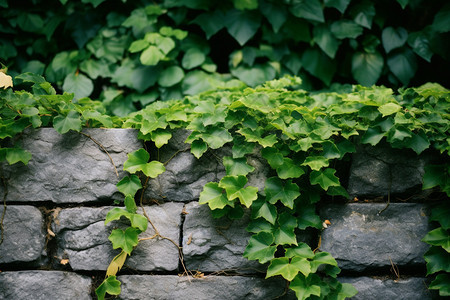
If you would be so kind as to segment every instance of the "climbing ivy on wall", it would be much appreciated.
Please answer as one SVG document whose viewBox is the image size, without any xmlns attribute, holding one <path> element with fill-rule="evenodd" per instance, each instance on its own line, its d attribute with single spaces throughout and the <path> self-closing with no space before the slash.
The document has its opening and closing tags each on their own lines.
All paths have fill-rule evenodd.
<svg viewBox="0 0 450 300">
<path fill-rule="evenodd" d="M 296 77 L 284 77 L 253 88 L 237 83 L 230 87 L 186 97 L 180 101 L 156 102 L 123 118 L 108 116 L 101 102 L 83 98 L 77 102 L 73 102 L 73 94 L 57 94 L 53 87 L 39 75 L 24 73 L 14 79 L 20 84 L 0 91 L 0 137 L 2 141 L 0 159 L 9 163 L 28 163 L 32 155 L 14 143 L 22 131 L 32 127 L 53 126 L 61 135 L 71 130 L 79 132 L 84 127 L 111 127 L 134 128 L 139 131 L 139 138 L 160 148 L 169 142 L 174 130 L 182 128 L 192 131 L 186 140 L 193 155 L 199 159 L 205 152 L 231 146 L 231 155 L 221 158 L 227 174 L 219 181 L 206 183 L 198 201 L 210 207 L 214 217 L 240 218 L 248 208 L 252 217 L 247 229 L 252 235 L 244 252 L 246 258 L 268 264 L 266 277 L 281 276 L 289 282 L 289 288 L 295 292 L 298 299 L 342 299 L 353 296 L 357 291 L 350 285 L 341 283 L 336 279 L 340 270 L 335 260 L 329 253 L 320 251 L 320 245 L 309 245 L 298 240 L 297 234 L 309 227 L 320 230 L 324 227 L 314 207 L 320 200 L 329 196 L 349 198 L 334 169 L 335 161 L 344 160 L 361 144 L 377 145 L 383 140 L 395 148 L 408 148 L 420 154 L 428 149 L 436 149 L 445 159 L 441 165 L 427 165 L 424 177 L 424 188 L 438 187 L 450 196 L 448 155 L 450 148 L 448 135 L 450 106 L 450 91 L 437 84 L 429 83 L 417 88 L 400 89 L 396 94 L 389 88 L 360 86 L 342 87 L 339 92 L 308 92 L 300 88 L 301 80 Z M 165 171 L 164 163 L 151 156 L 147 150 L 140 149 L 129 154 L 123 168 L 130 173 L 118 182 L 117 188 L 124 196 L 124 208 L 115 207 L 107 214 L 105 223 L 125 218 L 130 221 L 127 229 L 114 229 L 109 237 L 114 249 L 121 249 L 108 268 L 104 282 L 96 290 L 100 300 L 107 294 L 116 295 L 120 293 L 120 283 L 115 276 L 140 240 L 139 234 L 145 231 L 150 223 L 156 236 L 160 235 L 144 212 L 139 213 L 135 198 L 138 192 L 145 190 L 148 179 L 157 177 Z M 425 255 L 428 275 L 438 273 L 430 288 L 439 290 L 441 295 L 448 295 L 450 286 L 448 265 L 449 251 L 448 202 L 433 210 L 431 219 L 442 225 L 428 234 L 423 241 L 433 245 Z M 247 162 L 247 156 L 256 151 L 266 160 L 270 171 L 263 190 L 248 185 L 248 177 L 255 169 Z M 8 82 L 3 75 L 0 82 Z"/>
<path fill-rule="evenodd" d="M 0 0 L 2 15 L 0 22 L 0 62 L 8 66 L 13 75 L 28 72 L 44 75 L 58 90 L 74 93 L 77 100 L 87 96 L 104 102 L 110 114 L 124 116 L 157 100 L 179 99 L 186 95 L 192 95 L 224 85 L 232 79 L 238 79 L 253 87 L 284 75 L 298 75 L 304 79 L 303 86 L 311 88 L 324 88 L 336 82 L 367 85 L 382 84 L 394 87 L 422 84 L 429 81 L 438 81 L 445 86 L 449 84 L 447 73 L 449 63 L 450 5 L 444 0 L 427 1 L 419 0 L 376 1 L 372 0 L 248 0 L 244 1 L 228 0 L 151 1 L 85 0 L 81 1 L 53 0 L 29 0 L 30 5 L 24 5 L 22 1 Z"/>
</svg>

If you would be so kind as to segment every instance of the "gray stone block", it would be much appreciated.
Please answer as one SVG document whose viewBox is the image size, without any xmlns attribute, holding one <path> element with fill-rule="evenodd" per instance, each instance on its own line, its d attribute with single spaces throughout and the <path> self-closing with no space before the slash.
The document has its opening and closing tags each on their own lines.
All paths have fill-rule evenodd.
<svg viewBox="0 0 450 300">
<path fill-rule="evenodd" d="M 350 283 L 358 290 L 358 294 L 350 299 L 359 300 L 374 300 L 387 299 L 410 300 L 425 300 L 433 298 L 431 292 L 427 289 L 428 281 L 424 278 L 413 277 L 402 279 L 395 281 L 393 279 L 362 277 L 347 277 L 345 278 L 339 278 L 339 281 L 343 283 Z"/>
<path fill-rule="evenodd" d="M 106 214 L 113 207 L 91 208 L 71 208 L 62 210 L 54 221 L 53 228 L 57 238 L 58 249 L 57 254 L 59 259 L 68 259 L 73 270 L 106 270 L 113 257 L 118 254 L 119 250 L 113 250 L 112 245 L 108 238 L 114 227 L 125 227 L 125 222 L 122 218 L 120 222 L 114 221 L 105 226 L 104 221 Z M 157 239 L 141 241 L 124 264 L 130 268 L 142 271 L 173 271 L 178 268 L 179 254 L 177 247 L 167 240 Z M 145 207 L 147 214 L 161 234 L 177 242 L 179 241 L 183 203 L 171 203 Z M 149 223 L 147 231 L 141 234 L 140 238 L 153 236 L 154 232 Z"/>
<path fill-rule="evenodd" d="M 32 158 L 26 166 L 20 163 L 5 167 L 5 175 L 8 180 L 8 201 L 30 202 L 35 201 L 51 201 L 57 203 L 82 203 L 121 197 L 115 186 L 119 179 L 115 173 L 113 165 L 108 156 L 98 145 L 84 135 L 74 132 L 61 135 L 51 127 L 28 131 L 24 134 L 20 143 L 22 147 L 32 153 Z M 83 129 L 84 132 L 100 143 L 108 151 L 114 162 L 121 178 L 125 173 L 123 169 L 123 163 L 127 158 L 126 154 L 142 147 L 142 143 L 137 140 L 137 131 L 128 129 Z"/>
<path fill-rule="evenodd" d="M 243 257 L 243 253 L 247 245 L 251 235 L 245 229 L 249 220 L 248 214 L 239 220 L 230 220 L 226 218 L 216 219 L 212 217 L 210 209 L 207 205 L 200 205 L 196 202 L 190 202 L 185 208 L 186 213 L 183 228 L 183 251 L 186 265 L 189 270 L 198 270 L 202 272 L 216 272 L 226 270 L 241 273 L 254 273 L 265 269 L 256 261 L 250 261 Z"/>
<path fill-rule="evenodd" d="M 413 191 L 420 192 L 422 183 L 422 179 L 424 172 L 424 167 L 429 158 L 423 155 L 419 156 L 410 149 L 394 149 L 387 145 L 379 145 L 375 146 L 363 146 L 359 147 L 357 153 L 353 154 L 349 180 L 348 191 L 351 197 L 358 196 L 383 196 L 387 195 L 390 189 L 391 194 L 399 194 Z"/>
<path fill-rule="evenodd" d="M 266 280 L 262 278 L 257 278 L 237 276 L 207 276 L 200 278 L 168 276 L 134 275 L 118 276 L 118 278 L 122 283 L 122 292 L 119 298 L 124 299 L 157 300 L 208 300 L 212 299 L 219 300 L 244 299 L 248 300 L 273 299 L 296 299 L 291 291 L 286 295 L 282 296 L 286 285 L 285 281 L 279 278 Z"/>
<path fill-rule="evenodd" d="M 16 272 L 0 272 L 0 299 L 22 299 L 45 300 L 53 299 L 64 300 L 71 300 L 75 299 L 79 300 L 92 299 L 90 295 L 92 282 L 90 278 L 73 273 L 58 271 L 20 271 Z"/>
<path fill-rule="evenodd" d="M 428 208 L 422 204 L 415 204 L 391 203 L 388 208 L 379 215 L 377 214 L 387 205 L 372 203 L 356 203 L 344 205 L 328 205 L 322 208 L 320 213 L 323 219 L 329 219 L 331 223 L 323 232 L 321 250 L 329 252 L 333 255 L 342 269 L 360 272 L 369 269 L 392 266 L 390 261 L 399 266 L 425 266 L 423 255 L 430 246 L 420 241 L 432 228 L 428 221 Z"/>
<path fill-rule="evenodd" d="M 4 239 L 2 244 L 0 244 L 0 264 L 11 263 L 27 263 L 34 264 L 38 263 L 41 258 L 46 255 L 45 250 L 45 235 L 43 228 L 44 222 L 42 214 L 37 208 L 30 206 L 15 206 L 11 205 L 6 208 L 5 218 L 3 222 L 4 232 Z M 0 210 L 0 216 L 3 212 L 4 208 L 1 205 Z"/>
</svg>

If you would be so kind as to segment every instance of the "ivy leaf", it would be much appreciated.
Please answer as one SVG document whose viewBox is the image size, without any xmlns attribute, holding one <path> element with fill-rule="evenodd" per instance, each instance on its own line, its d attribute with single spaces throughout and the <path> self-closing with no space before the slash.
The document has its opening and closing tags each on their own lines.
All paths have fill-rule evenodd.
<svg viewBox="0 0 450 300">
<path fill-rule="evenodd" d="M 442 33 L 450 31 L 450 20 L 449 22 L 450 14 L 450 6 L 447 2 L 439 11 L 434 17 L 434 19 L 432 25 L 433 30 Z"/>
<path fill-rule="evenodd" d="M 73 130 L 79 132 L 81 131 L 81 121 L 80 114 L 76 111 L 72 110 L 71 109 L 66 116 L 59 115 L 54 118 L 53 122 L 53 126 L 58 133 L 62 134 L 66 133 L 70 130 Z"/>
<path fill-rule="evenodd" d="M 130 175 L 132 176 L 127 176 L 123 178 L 116 185 L 119 191 L 126 196 L 129 195 L 133 198 L 134 196 L 138 190 L 142 188 L 142 186 L 139 177 L 135 175 Z"/>
<path fill-rule="evenodd" d="M 380 128 L 378 127 L 374 127 L 372 128 L 368 128 L 365 134 L 362 136 L 361 141 L 362 144 L 370 144 L 373 146 L 374 146 L 379 143 L 384 136 L 385 136 L 385 132 L 382 132 Z"/>
<path fill-rule="evenodd" d="M 194 140 L 191 144 L 191 153 L 198 159 L 207 151 L 208 147 L 208 146 L 204 141 L 200 140 Z"/>
<path fill-rule="evenodd" d="M 279 227 L 273 232 L 275 239 L 275 244 L 280 245 L 293 245 L 291 244 L 297 245 L 297 241 L 295 233 L 295 229 L 297 226 L 297 222 L 296 218 L 289 213 L 283 213 L 278 217 L 278 221 Z"/>
<path fill-rule="evenodd" d="M 94 120 L 100 122 L 103 126 L 107 128 L 112 128 L 113 126 L 114 128 L 112 119 L 110 116 L 102 114 L 100 112 L 93 110 L 84 110 L 82 113 L 83 118 L 86 120 Z"/>
<path fill-rule="evenodd" d="M 277 143 L 277 138 L 275 134 L 268 135 L 263 138 L 258 130 L 253 130 L 249 128 L 245 127 L 243 127 L 236 131 L 245 137 L 248 142 L 255 142 L 259 144 L 264 148 L 268 147 L 272 147 L 273 145 Z"/>
<path fill-rule="evenodd" d="M 279 200 L 286 206 L 292 209 L 294 205 L 294 201 L 300 194 L 298 185 L 292 182 L 292 180 L 288 180 L 284 186 L 280 178 L 276 177 L 272 177 L 267 179 L 265 185 L 265 190 L 266 196 L 268 200 L 271 204 L 275 204 Z"/>
<path fill-rule="evenodd" d="M 223 209 L 226 205 L 234 206 L 234 202 L 228 200 L 228 199 L 223 192 L 223 189 L 215 182 L 208 182 L 204 187 L 202 192 L 200 193 L 199 204 L 205 204 L 207 203 L 211 210 L 219 209 Z"/>
<path fill-rule="evenodd" d="M 445 230 L 441 227 L 438 228 L 433 230 L 427 233 L 427 234 L 422 240 L 422 241 L 431 245 L 438 246 L 440 246 L 450 253 L 450 234 Z"/>
<path fill-rule="evenodd" d="M 227 156 L 223 157 L 223 165 L 225 166 L 227 175 L 241 175 L 245 176 L 249 173 L 254 171 L 254 167 L 251 166 L 247 164 L 247 160 L 245 157 L 241 158 L 237 158 L 233 159 L 234 158 Z"/>
<path fill-rule="evenodd" d="M 323 264 L 331 265 L 337 267 L 338 267 L 338 265 L 336 261 L 332 256 L 332 255 L 327 252 L 317 252 L 314 257 L 311 261 L 311 272 L 314 273 L 316 272 L 318 267 Z"/>
<path fill-rule="evenodd" d="M 121 251 L 118 255 L 114 257 L 107 269 L 106 274 L 107 277 L 111 276 L 115 276 L 117 273 L 123 266 L 127 257 L 127 253 L 123 251 Z"/>
<path fill-rule="evenodd" d="M 430 289 L 438 289 L 439 291 L 439 295 L 442 296 L 450 296 L 450 283 L 449 285 L 450 280 L 450 276 L 447 274 L 440 274 L 438 275 L 437 275 L 435 280 L 427 287 Z"/>
<path fill-rule="evenodd" d="M 439 222 L 442 228 L 446 230 L 450 229 L 450 218 L 447 216 L 450 216 L 450 205 L 446 203 L 437 206 L 432 209 L 431 214 L 430 220 Z"/>
<path fill-rule="evenodd" d="M 32 157 L 32 154 L 28 151 L 18 148 L 0 148 L 0 155 L 1 157 L 1 152 L 5 152 L 6 159 L 9 164 L 10 165 L 14 164 L 20 161 L 21 162 L 25 165 L 27 165 L 29 161 Z"/>
<path fill-rule="evenodd" d="M 441 247 L 436 246 L 432 246 L 424 255 L 424 258 L 427 263 L 427 276 L 434 273 L 441 271 L 450 272 L 450 254 Z"/>
<path fill-rule="evenodd" d="M 423 176 L 423 184 L 422 189 L 429 189 L 438 186 L 444 187 L 446 183 L 448 180 L 448 172 L 446 169 L 445 165 L 428 165 L 424 167 L 425 172 Z"/>
<path fill-rule="evenodd" d="M 325 0 L 323 4 L 327 7 L 333 7 L 340 11 L 342 15 L 344 13 L 348 6 L 351 0 Z"/>
<path fill-rule="evenodd" d="M 307 19 L 313 21 L 317 21 L 322 23 L 325 21 L 323 13 L 323 9 L 321 3 L 317 0 L 299 0 L 294 2 L 294 4 L 291 8 L 291 13 L 295 16 L 301 18 Z"/>
<path fill-rule="evenodd" d="M 259 218 L 263 218 L 272 224 L 276 224 L 275 223 L 277 216 L 277 210 L 275 206 L 269 203 L 264 199 L 262 199 L 257 201 L 253 202 L 252 207 L 252 218 L 255 219 Z"/>
<path fill-rule="evenodd" d="M 63 90 L 69 93 L 74 93 L 74 99 L 79 99 L 90 96 L 94 89 L 94 85 L 91 79 L 86 76 L 82 74 L 70 73 L 65 77 L 63 85 Z"/>
<path fill-rule="evenodd" d="M 247 178 L 241 175 L 237 176 L 228 175 L 222 178 L 219 183 L 219 187 L 224 188 L 226 191 L 228 199 L 231 200 L 239 198 L 240 202 L 247 207 L 249 207 L 253 201 L 257 199 L 257 194 L 258 188 L 249 186 L 245 188 L 244 187 L 247 182 Z"/>
<path fill-rule="evenodd" d="M 157 129 L 157 130 L 151 132 L 151 139 L 154 143 L 155 141 L 155 145 L 157 148 L 161 148 L 164 145 L 168 143 L 172 136 L 172 134 L 170 131 L 166 130 Z"/>
<path fill-rule="evenodd" d="M 256 218 L 258 219 L 252 219 L 249 223 L 246 229 L 249 232 L 254 233 L 265 232 L 272 233 L 273 229 L 273 226 L 265 220 L 261 218 Z"/>
<path fill-rule="evenodd" d="M 220 128 L 214 127 L 212 128 L 208 128 L 206 132 L 202 133 L 201 138 L 208 144 L 210 148 L 215 149 L 217 149 L 221 147 L 225 144 L 232 141 L 233 139 L 231 135 L 226 128 Z"/>
<path fill-rule="evenodd" d="M 388 53 L 392 50 L 403 46 L 406 42 L 408 37 L 408 33 L 407 30 L 402 27 L 395 28 L 391 27 L 387 27 L 383 29 L 382 36 L 382 40 L 383 46 L 386 52 L 387 53 Z"/>
<path fill-rule="evenodd" d="M 360 25 L 369 29 L 371 29 L 373 19 L 376 14 L 374 3 L 373 3 L 369 1 L 362 1 L 356 5 L 350 10 L 350 14 L 354 19 L 355 22 Z"/>
<path fill-rule="evenodd" d="M 331 27 L 331 31 L 335 37 L 339 39 L 343 39 L 347 38 L 354 39 L 361 35 L 363 33 L 363 29 L 362 27 L 351 20 L 340 20 L 332 23 Z"/>
<path fill-rule="evenodd" d="M 173 86 L 178 83 L 183 79 L 185 75 L 183 69 L 177 66 L 172 66 L 162 71 L 158 79 L 158 84 L 163 87 L 169 87 Z"/>
<path fill-rule="evenodd" d="M 271 147 L 266 147 L 268 148 L 264 148 L 261 150 L 261 154 L 267 161 L 272 168 L 275 169 L 283 165 L 284 161 L 284 158 L 282 154 L 275 148 Z"/>
<path fill-rule="evenodd" d="M 304 230 L 308 227 L 312 227 L 314 228 L 321 229 L 322 227 L 322 222 L 320 218 L 316 213 L 315 206 L 310 204 L 306 204 L 304 203 L 302 204 L 297 206 L 297 213 L 298 215 L 297 220 L 298 224 L 298 228 Z"/>
<path fill-rule="evenodd" d="M 378 80 L 381 74 L 384 64 L 384 60 L 381 54 L 377 52 L 372 53 L 358 52 L 354 52 L 352 59 L 352 75 L 357 81 L 359 83 L 366 86 L 371 86 L 375 84 Z"/>
<path fill-rule="evenodd" d="M 201 14 L 192 21 L 192 23 L 199 24 L 202 29 L 205 33 L 208 40 L 209 39 L 215 34 L 223 28 L 225 23 L 225 17 L 222 11 L 220 10 L 216 10 L 213 12 L 208 12 Z"/>
<path fill-rule="evenodd" d="M 314 40 L 319 46 L 330 58 L 334 59 L 336 53 L 339 47 L 340 42 L 336 39 L 334 35 L 332 34 L 327 25 L 323 24 L 320 24 L 316 26 L 315 25 L 313 30 Z"/>
<path fill-rule="evenodd" d="M 191 48 L 186 51 L 186 52 L 183 57 L 182 62 L 182 67 L 187 70 L 197 67 L 201 65 L 205 62 L 206 56 L 203 51 L 197 48 Z"/>
<path fill-rule="evenodd" d="M 130 255 L 134 248 L 138 243 L 138 235 L 140 232 L 140 230 L 136 228 L 132 227 L 128 227 L 125 231 L 121 229 L 114 229 L 111 234 L 108 238 L 112 243 L 113 245 L 113 249 L 121 248 L 125 252 L 129 255 Z"/>
<path fill-rule="evenodd" d="M 401 110 L 402 108 L 401 106 L 395 103 L 386 103 L 377 108 L 382 114 L 383 117 L 394 114 L 395 113 Z"/>
<path fill-rule="evenodd" d="M 305 243 L 300 243 L 297 247 L 294 248 L 290 248 L 286 249 L 286 251 L 285 255 L 290 258 L 297 257 L 310 259 L 314 257 L 314 254 L 310 247 Z"/>
<path fill-rule="evenodd" d="M 412 148 L 417 154 L 418 155 L 421 153 L 430 146 L 430 142 L 427 136 L 422 132 L 418 133 L 419 134 L 412 133 L 411 132 L 412 136 L 408 143 L 407 142 L 408 147 Z"/>
<path fill-rule="evenodd" d="M 127 211 L 134 214 L 135 212 L 136 214 L 137 208 L 136 203 L 134 197 L 130 195 L 126 195 L 124 201 L 125 206 Z"/>
<path fill-rule="evenodd" d="M 155 46 L 151 45 L 141 53 L 140 58 L 141 63 L 144 65 L 150 66 L 154 66 L 158 64 L 161 60 L 165 58 L 165 56 L 161 51 L 160 49 Z"/>
<path fill-rule="evenodd" d="M 146 150 L 141 148 L 141 149 L 135 151 L 127 154 L 128 158 L 124 165 L 124 170 L 131 173 L 135 173 L 141 171 L 147 176 L 154 178 L 161 174 L 165 171 L 165 167 L 161 162 L 155 161 L 148 162 L 150 156 Z"/>
<path fill-rule="evenodd" d="M 272 260 L 267 270 L 266 279 L 273 276 L 279 275 L 283 276 L 286 280 L 291 281 L 295 278 L 296 275 L 300 272 L 306 276 L 308 276 L 310 272 L 310 264 L 308 260 L 304 258 L 299 257 L 295 257 L 291 259 L 287 257 L 282 257 L 280 258 L 276 258 Z"/>
<path fill-rule="evenodd" d="M 415 75 L 417 68 L 417 62 L 415 54 L 409 49 L 405 49 L 401 52 L 398 52 L 389 56 L 387 60 L 387 63 L 392 73 L 401 81 L 403 85 L 408 85 L 411 78 Z"/>
<path fill-rule="evenodd" d="M 128 211 L 117 207 L 115 207 L 108 212 L 105 219 L 105 225 L 112 221 L 117 220 L 118 220 L 123 216 L 129 219 L 133 228 L 139 229 L 142 233 L 143 232 L 147 229 L 148 223 L 148 222 L 147 218 L 141 215 L 134 213 Z"/>
<path fill-rule="evenodd" d="M 335 73 L 337 68 L 336 65 L 336 61 L 330 58 L 323 52 L 316 48 L 309 48 L 304 51 L 301 59 L 303 67 L 310 73 L 314 76 L 318 78 L 322 81 L 327 85 L 331 85 L 330 84 Z"/>
<path fill-rule="evenodd" d="M 306 165 L 310 167 L 313 170 L 319 171 L 322 167 L 326 167 L 330 164 L 329 163 L 328 159 L 322 156 L 308 156 L 302 164 L 302 165 L 306 166 Z"/>
<path fill-rule="evenodd" d="M 232 157 L 235 159 L 245 157 L 245 155 L 252 153 L 255 147 L 255 144 L 246 142 L 247 141 L 241 140 L 240 138 L 235 140 L 232 149 Z M 266 149 L 265 147 L 263 150 Z"/>
<path fill-rule="evenodd" d="M 273 259 L 277 246 L 272 245 L 274 241 L 274 237 L 271 233 L 267 232 L 259 232 L 258 234 L 254 235 L 250 238 L 249 242 L 243 254 L 243 256 L 250 260 L 258 260 L 262 264 L 263 264 Z"/>
<path fill-rule="evenodd" d="M 229 10 L 225 17 L 226 22 L 225 25 L 230 35 L 242 46 L 251 38 L 255 35 L 257 31 L 260 26 L 261 19 L 260 14 L 251 11 Z"/>
<path fill-rule="evenodd" d="M 107 293 L 111 295 L 118 295 L 122 292 L 120 287 L 121 283 L 116 278 L 116 276 L 108 276 L 102 283 L 95 291 L 96 294 L 99 300 L 104 300 L 104 298 L 106 294 Z"/>
<path fill-rule="evenodd" d="M 276 170 L 279 177 L 279 178 L 283 179 L 294 178 L 298 178 L 305 173 L 304 169 L 296 164 L 294 162 L 292 159 L 285 157 L 283 159 L 283 164 L 279 167 Z"/>
<path fill-rule="evenodd" d="M 323 171 L 312 171 L 310 175 L 310 180 L 311 184 L 318 184 L 326 191 L 331 186 L 340 186 L 339 179 L 333 174 L 337 171 L 336 170 L 331 168 L 328 168 Z"/>
<path fill-rule="evenodd" d="M 270 23 L 272 27 L 274 32 L 277 33 L 284 23 L 286 22 L 288 13 L 286 8 L 282 6 L 272 3 L 264 1 L 259 3 L 261 12 L 267 19 Z"/>
<path fill-rule="evenodd" d="M 321 291 L 320 286 L 312 283 L 313 279 L 316 279 L 311 275 L 315 275 L 316 274 L 312 274 L 307 277 L 301 274 L 298 274 L 291 282 L 289 286 L 289 288 L 295 291 L 298 300 L 304 300 L 306 299 L 312 295 L 319 296 Z"/>
</svg>

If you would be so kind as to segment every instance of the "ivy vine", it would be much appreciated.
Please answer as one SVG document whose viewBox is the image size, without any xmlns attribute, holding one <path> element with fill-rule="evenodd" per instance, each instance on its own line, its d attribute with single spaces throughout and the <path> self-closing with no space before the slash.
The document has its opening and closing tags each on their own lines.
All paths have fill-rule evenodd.
<svg viewBox="0 0 450 300">
<path fill-rule="evenodd" d="M 356 288 L 336 280 L 340 270 L 335 259 L 329 253 L 297 240 L 297 234 L 309 227 L 322 229 L 323 224 L 316 212 L 316 204 L 323 198 L 329 196 L 349 198 L 348 194 L 338 178 L 334 164 L 355 152 L 358 144 L 376 145 L 385 139 L 393 148 L 409 148 L 419 154 L 432 147 L 447 158 L 450 150 L 449 137 L 450 91 L 437 84 L 429 83 L 417 88 L 401 89 L 397 92 L 385 87 L 342 86 L 340 90 L 311 93 L 298 88 L 302 81 L 296 77 L 286 77 L 252 88 L 239 83 L 229 87 L 192 96 L 176 101 L 156 102 L 123 118 L 109 116 L 100 102 L 84 98 L 72 102 L 73 94 L 58 95 L 49 83 L 40 76 L 27 73 L 16 76 L 16 89 L 0 90 L 0 137 L 11 145 L 0 148 L 0 159 L 12 164 L 19 162 L 27 164 L 32 154 L 14 145 L 14 141 L 20 133 L 30 127 L 53 126 L 61 135 L 71 130 L 79 132 L 82 127 L 117 127 L 138 129 L 141 140 L 152 141 L 158 149 L 168 143 L 174 130 L 182 128 L 191 132 L 186 140 L 193 155 L 199 159 L 207 150 L 230 146 L 232 155 L 223 157 L 226 174 L 220 181 L 207 183 L 200 194 L 199 203 L 209 206 L 214 217 L 240 218 L 246 209 L 251 210 L 251 220 L 246 229 L 253 234 L 244 252 L 246 258 L 268 264 L 266 278 L 282 275 L 299 299 L 344 299 L 357 293 Z M 115 207 L 107 214 L 105 224 L 126 217 L 130 225 L 125 229 L 114 229 L 109 237 L 114 249 L 122 249 L 107 269 L 105 281 L 95 290 L 100 300 L 107 294 L 116 295 L 120 294 L 120 283 L 115 276 L 139 242 L 139 234 L 146 231 L 149 223 L 157 235 L 161 237 L 145 213 L 139 213 L 135 198 L 139 190 L 143 191 L 149 178 L 155 178 L 166 170 L 164 164 L 153 157 L 143 148 L 129 153 L 123 169 L 131 173 L 118 181 L 117 188 L 124 196 L 124 208 Z M 430 288 L 439 290 L 440 295 L 448 295 L 450 285 L 448 264 L 450 239 L 448 217 L 448 202 L 434 210 L 430 219 L 440 222 L 441 226 L 427 234 L 423 241 L 433 245 L 425 255 L 428 275 L 438 273 Z M 441 165 L 428 165 L 424 177 L 424 188 L 438 187 L 450 196 L 449 164 L 446 159 Z M 248 185 L 248 177 L 255 169 L 247 162 L 247 156 L 256 151 L 267 161 L 270 171 L 263 190 Z"/>
</svg>

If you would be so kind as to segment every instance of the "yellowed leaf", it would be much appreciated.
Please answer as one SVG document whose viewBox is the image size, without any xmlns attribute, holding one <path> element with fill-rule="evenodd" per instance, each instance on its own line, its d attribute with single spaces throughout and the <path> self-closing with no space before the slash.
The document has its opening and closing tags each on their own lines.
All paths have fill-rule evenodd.
<svg viewBox="0 0 450 300">
<path fill-rule="evenodd" d="M 65 265 L 69 263 L 69 259 L 61 259 L 60 262 L 60 264 Z"/>
<path fill-rule="evenodd" d="M 106 276 L 115 276 L 120 269 L 122 268 L 127 257 L 127 253 L 123 251 L 120 253 L 115 257 L 113 259 L 108 267 L 106 272 Z"/>
<path fill-rule="evenodd" d="M 13 87 L 12 77 L 2 72 L 0 72 L 0 88 L 1 88 L 5 89 L 9 87 Z"/>
</svg>

